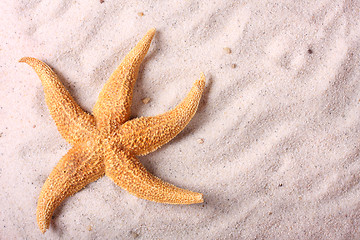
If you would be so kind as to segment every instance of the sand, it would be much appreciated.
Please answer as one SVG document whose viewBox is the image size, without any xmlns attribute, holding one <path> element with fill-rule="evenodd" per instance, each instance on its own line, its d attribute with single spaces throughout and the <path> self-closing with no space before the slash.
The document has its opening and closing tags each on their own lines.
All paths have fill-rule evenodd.
<svg viewBox="0 0 360 240">
<path fill-rule="evenodd" d="M 39 0 L 17 1 L 6 0 L 0 2 L 0 182 L 0 239 L 360 239 L 360 12 L 359 1 L 272 1 L 134 1 L 83 1 Z M 54 166 L 71 147 L 59 134 L 45 104 L 40 80 L 29 66 L 17 62 L 24 56 L 36 57 L 50 65 L 84 110 L 90 112 L 103 85 L 124 56 L 152 26 L 158 30 L 141 68 L 134 92 L 132 116 L 152 116 L 168 111 L 182 100 L 202 70 L 207 78 L 206 88 L 197 113 L 185 130 L 169 143 L 157 151 L 139 158 L 148 170 L 162 179 L 178 186 L 203 193 L 206 201 L 202 204 L 179 206 L 160 204 L 136 198 L 123 190 L 106 177 L 101 178 L 65 201 L 55 212 L 49 230 L 42 236 L 36 222 L 36 206 L 41 187 Z M 142 100 L 146 98 L 151 99 L 146 105 Z"/>
</svg>

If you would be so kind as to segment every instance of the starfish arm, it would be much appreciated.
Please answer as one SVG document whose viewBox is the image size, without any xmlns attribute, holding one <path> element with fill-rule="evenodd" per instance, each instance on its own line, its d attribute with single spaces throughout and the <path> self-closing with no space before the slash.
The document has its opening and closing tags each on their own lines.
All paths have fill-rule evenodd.
<svg viewBox="0 0 360 240">
<path fill-rule="evenodd" d="M 51 218 L 55 209 L 60 205 L 63 200 L 79 191 L 87 185 L 104 175 L 104 164 L 99 150 L 93 149 L 89 151 L 87 144 L 76 145 L 68 151 L 68 153 L 60 160 L 47 179 L 42 188 L 39 198 L 36 212 L 38 225 L 43 234 L 49 227 Z"/>
<path fill-rule="evenodd" d="M 161 203 L 176 204 L 191 204 L 204 202 L 202 194 L 179 188 L 163 181 L 157 177 L 148 172 L 142 164 L 133 156 L 129 153 L 121 150 L 113 146 L 107 147 L 105 158 L 105 174 L 113 180 L 116 184 L 130 193 L 140 198 Z"/>
<path fill-rule="evenodd" d="M 123 124 L 116 135 L 114 137 L 116 142 L 118 142 L 129 151 L 135 155 L 144 155 L 157 149 L 168 142 L 184 129 L 194 115 L 197 109 L 205 84 L 205 77 L 202 72 L 200 79 L 196 81 L 185 99 L 177 106 L 172 110 L 160 115 L 153 117 L 143 117 L 131 120 Z"/>
<path fill-rule="evenodd" d="M 138 44 L 128 53 L 119 66 L 114 72 L 104 86 L 99 95 L 99 97 L 93 109 L 93 115 L 95 116 L 98 128 L 103 131 L 108 132 L 118 128 L 121 124 L 129 119 L 133 93 L 133 89 L 138 73 L 140 65 L 149 49 L 152 40 L 155 33 L 155 29 L 150 29 Z"/>
<path fill-rule="evenodd" d="M 59 80 L 57 76 L 48 65 L 38 59 L 27 57 L 23 57 L 20 61 L 28 64 L 33 68 L 39 77 L 42 83 L 45 95 L 45 100 L 51 115 L 60 133 L 69 143 L 73 145 L 80 140 L 92 133 L 95 129 L 95 121 L 93 116 L 83 111 L 79 105 L 75 101 Z"/>
</svg>

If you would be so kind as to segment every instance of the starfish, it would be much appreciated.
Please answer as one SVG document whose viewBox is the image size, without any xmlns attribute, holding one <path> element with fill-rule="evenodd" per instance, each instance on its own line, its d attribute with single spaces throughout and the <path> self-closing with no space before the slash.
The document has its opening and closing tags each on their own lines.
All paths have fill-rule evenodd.
<svg viewBox="0 0 360 240">
<path fill-rule="evenodd" d="M 54 210 L 68 197 L 81 190 L 87 185 L 105 175 L 112 179 L 116 184 L 130 193 L 140 198 L 161 203 L 174 204 L 190 204 L 203 202 L 202 194 L 179 188 L 162 180 L 148 172 L 136 156 L 147 154 L 154 151 L 174 138 L 190 121 L 197 109 L 205 84 L 205 77 L 202 72 L 200 79 L 196 81 L 185 99 L 173 109 L 165 113 L 152 117 L 142 117 L 129 120 L 134 85 L 137 77 L 140 65 L 146 54 L 156 30 L 152 28 L 127 55 L 105 84 L 93 109 L 92 115 L 86 112 L 78 105 L 70 94 L 61 83 L 50 67 L 41 61 L 30 57 L 25 57 L 19 60 L 31 66 L 41 80 L 45 94 L 45 100 L 51 115 L 61 135 L 73 147 L 61 159 L 50 174 L 43 186 L 39 197 L 36 214 L 38 226 L 43 233 L 48 229 Z"/>
</svg>

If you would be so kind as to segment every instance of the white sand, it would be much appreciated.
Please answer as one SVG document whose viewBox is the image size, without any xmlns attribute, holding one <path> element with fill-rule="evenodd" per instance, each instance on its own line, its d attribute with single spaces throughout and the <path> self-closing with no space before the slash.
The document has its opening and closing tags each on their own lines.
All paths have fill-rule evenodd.
<svg viewBox="0 0 360 240">
<path fill-rule="evenodd" d="M 65 201 L 55 212 L 50 228 L 43 237 L 47 239 L 322 239 L 360 239 L 360 1 L 308 1 L 302 4 L 289 1 L 192 1 L 106 1 L 101 4 L 99 0 L 87 1 L 35 0 L 19 1 L 6 0 L 0 2 L 0 185 L 0 239 L 40 239 L 42 235 L 36 223 L 36 206 L 41 187 L 54 166 L 70 147 L 57 131 L 46 107 L 40 80 L 29 66 L 17 62 L 21 57 L 28 56 L 39 58 L 53 67 L 79 104 L 87 111 L 91 110 L 103 85 L 124 56 L 151 27 L 156 27 L 158 31 L 141 69 L 134 93 L 133 116 L 150 116 L 165 112 L 180 102 L 202 70 L 207 78 L 206 90 L 197 113 L 185 130 L 173 140 L 159 150 L 140 159 L 152 173 L 175 185 L 204 193 L 206 203 L 187 206 L 164 205 L 136 198 L 123 190 L 106 177 L 101 178 Z M 151 97 L 150 103 L 145 105 L 140 99 Z"/>
</svg>

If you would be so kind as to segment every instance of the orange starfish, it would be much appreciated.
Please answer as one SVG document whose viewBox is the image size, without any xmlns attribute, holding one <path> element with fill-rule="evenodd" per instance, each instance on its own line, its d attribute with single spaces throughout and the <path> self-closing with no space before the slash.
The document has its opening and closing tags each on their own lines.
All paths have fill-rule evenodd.
<svg viewBox="0 0 360 240">
<path fill-rule="evenodd" d="M 62 84 L 49 66 L 37 59 L 28 57 L 19 60 L 28 64 L 35 70 L 42 82 L 45 94 L 45 101 L 60 133 L 73 147 L 61 159 L 45 182 L 39 197 L 37 209 L 37 220 L 40 230 L 44 233 L 49 227 L 52 214 L 62 201 L 80 190 L 105 174 L 121 187 L 137 197 L 157 202 L 173 204 L 190 204 L 203 202 L 202 194 L 179 188 L 163 181 L 149 173 L 135 156 L 150 153 L 171 140 L 186 126 L 196 112 L 205 84 L 205 77 L 202 72 L 200 79 L 196 81 L 185 99 L 173 109 L 163 114 L 153 117 L 141 117 L 129 121 L 133 88 L 139 71 L 139 67 L 149 48 L 152 39 L 155 33 L 155 29 L 151 29 L 136 46 L 132 49 L 112 75 L 101 91 L 93 110 L 93 114 L 89 114 L 82 110 Z"/>
</svg>

